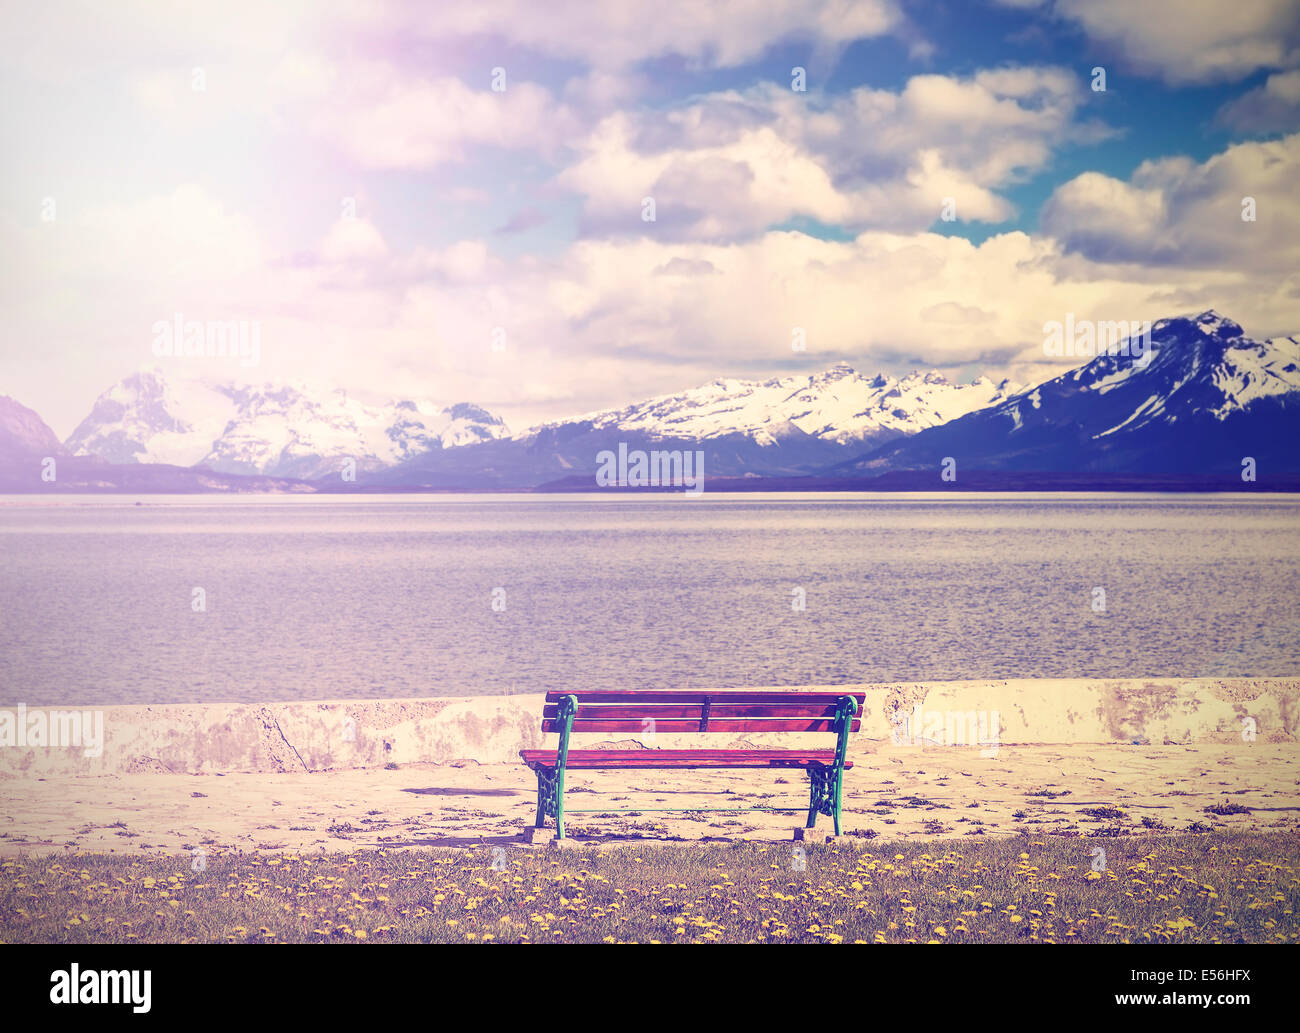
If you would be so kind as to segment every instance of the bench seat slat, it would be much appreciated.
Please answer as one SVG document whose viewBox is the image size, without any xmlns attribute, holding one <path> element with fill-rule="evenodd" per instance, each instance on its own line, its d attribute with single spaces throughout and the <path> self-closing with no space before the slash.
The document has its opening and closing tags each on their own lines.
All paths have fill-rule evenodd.
<svg viewBox="0 0 1300 1033">
<path fill-rule="evenodd" d="M 641 768 L 802 768 L 834 765 L 835 750 L 579 750 L 569 749 L 565 768 L 587 770 Z M 555 750 L 523 750 L 519 755 L 530 769 L 555 767 L 557 755 Z M 851 768 L 854 762 L 846 760 L 844 768 Z"/>
<path fill-rule="evenodd" d="M 777 718 L 769 719 L 715 719 L 710 717 L 705 732 L 827 732 L 833 730 L 833 719 L 820 718 L 790 719 Z M 642 733 L 646 731 L 641 718 L 633 720 L 573 720 L 572 732 L 609 732 Z M 701 731 L 700 719 L 696 717 L 691 719 L 663 720 L 655 719 L 653 730 L 658 733 L 688 733 Z M 544 719 L 541 726 L 544 734 L 562 731 L 561 722 Z M 855 732 L 860 729 L 860 721 L 854 719 L 850 730 Z"/>
</svg>

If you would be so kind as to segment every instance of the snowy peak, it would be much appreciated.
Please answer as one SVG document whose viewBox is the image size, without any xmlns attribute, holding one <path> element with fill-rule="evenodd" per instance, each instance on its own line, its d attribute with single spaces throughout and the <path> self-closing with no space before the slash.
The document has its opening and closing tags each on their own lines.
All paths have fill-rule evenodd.
<svg viewBox="0 0 1300 1033">
<path fill-rule="evenodd" d="M 1242 337 L 1244 333 L 1243 328 L 1232 320 L 1222 316 L 1213 309 L 1209 309 L 1194 317 L 1194 321 L 1198 329 L 1205 335 L 1226 341 Z M 1167 325 L 1171 320 L 1162 320 L 1157 326 Z"/>
<path fill-rule="evenodd" d="M 1124 420 L 1101 434 L 1158 421 L 1168 423 L 1204 416 L 1220 421 L 1263 398 L 1285 395 L 1300 390 L 1300 346 L 1294 336 L 1259 342 L 1245 336 L 1240 325 L 1210 310 L 1200 314 L 1157 321 L 1151 329 L 1151 357 L 1130 355 L 1102 356 L 1040 388 L 1050 391 L 1055 383 L 1070 384 L 1108 399 L 1109 406 L 1131 404 Z"/>
<path fill-rule="evenodd" d="M 190 382 L 169 383 L 157 367 L 146 367 L 120 381 L 98 397 L 90 413 L 65 441 L 67 449 L 78 455 L 97 455 L 113 463 L 161 463 L 188 466 L 199 462 L 237 410 L 231 389 Z"/>
<path fill-rule="evenodd" d="M 1245 407 L 1258 398 L 1300 391 L 1300 343 L 1295 336 L 1259 342 L 1243 339 L 1224 351 L 1220 364 L 1210 370 L 1210 381 L 1222 400 L 1212 411 L 1219 418 Z"/>
<path fill-rule="evenodd" d="M 880 373 L 869 377 L 842 362 L 821 373 L 756 381 L 721 379 L 692 390 L 533 429 L 521 436 L 532 436 L 544 429 L 585 422 L 597 430 L 618 429 L 655 438 L 706 440 L 739 433 L 761 444 L 771 444 L 795 430 L 832 445 L 851 445 L 912 433 L 1003 400 L 1021 389 L 1007 380 L 997 385 L 984 376 L 966 385 L 952 383 L 936 371 L 912 373 L 900 379 Z"/>
<path fill-rule="evenodd" d="M 1297 469 L 1294 444 L 1300 429 L 1300 344 L 1295 336 L 1260 341 L 1247 337 L 1238 324 L 1212 310 L 1154 322 L 1148 345 L 1123 349 L 1127 354 L 1102 355 L 1073 370 L 980 411 L 901 440 L 888 442 L 846 466 L 856 472 L 934 469 L 944 456 L 958 456 L 968 470 L 1086 471 L 1090 472 L 1240 474 L 1245 456 L 1272 473 Z"/>
<path fill-rule="evenodd" d="M 442 407 L 424 400 L 395 400 L 375 407 L 351 398 L 341 389 L 320 391 L 303 382 L 252 387 L 167 380 L 157 368 L 146 368 L 123 379 L 100 396 L 89 415 L 68 439 L 67 447 L 76 454 L 101 456 L 114 463 L 167 463 L 184 466 L 203 465 L 221 472 L 310 478 L 338 471 L 344 458 L 353 458 L 361 470 L 390 466 L 426 451 L 503 437 L 507 430 L 500 419 L 471 404 Z"/>
</svg>

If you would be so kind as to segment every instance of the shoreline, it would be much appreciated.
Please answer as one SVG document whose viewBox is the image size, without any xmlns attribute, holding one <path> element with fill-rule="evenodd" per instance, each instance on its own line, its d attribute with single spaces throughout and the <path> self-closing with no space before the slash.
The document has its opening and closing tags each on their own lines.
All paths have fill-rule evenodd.
<svg viewBox="0 0 1300 1033">
<path fill-rule="evenodd" d="M 1056 480 L 998 482 L 975 480 L 934 486 L 922 479 L 902 484 L 877 484 L 873 482 L 842 482 L 819 479 L 810 483 L 780 480 L 771 484 L 755 478 L 713 478 L 701 495 L 854 495 L 904 496 L 983 495 L 993 496 L 1092 495 L 1122 497 L 1139 496 L 1185 496 L 1284 497 L 1300 495 L 1300 475 L 1285 475 L 1250 483 L 1248 487 L 1230 477 L 1199 482 L 1181 479 L 1087 482 Z M 0 484 L 0 495 L 17 498 L 188 497 L 263 499 L 295 497 L 332 498 L 398 496 L 445 496 L 561 498 L 578 495 L 633 497 L 681 496 L 688 493 L 677 487 L 598 486 L 593 483 L 561 487 L 551 483 L 534 487 L 454 487 L 377 485 L 342 488 L 317 486 L 314 482 L 299 482 L 302 487 L 278 488 L 152 487 L 140 484 L 95 488 L 82 484 L 69 487 L 25 487 L 14 484 Z"/>
</svg>

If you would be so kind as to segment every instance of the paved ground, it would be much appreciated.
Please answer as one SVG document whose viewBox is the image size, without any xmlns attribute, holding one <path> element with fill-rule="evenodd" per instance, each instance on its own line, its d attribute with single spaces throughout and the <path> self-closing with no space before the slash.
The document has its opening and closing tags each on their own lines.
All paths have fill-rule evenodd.
<svg viewBox="0 0 1300 1033">
<path fill-rule="evenodd" d="M 397 768 L 312 773 L 199 775 L 137 774 L 98 777 L 0 778 L 0 855 L 68 850 L 129 853 L 160 851 L 178 854 L 201 844 L 208 851 L 343 851 L 369 847 L 474 846 L 512 843 L 535 814 L 535 780 L 521 764 L 463 765 L 404 765 Z M 969 748 L 905 747 L 860 742 L 850 754 L 856 766 L 846 774 L 845 832 L 889 839 L 1016 833 L 1023 830 L 1084 836 L 1107 835 L 1114 827 L 1141 834 L 1148 827 L 1182 831 L 1194 826 L 1296 829 L 1300 822 L 1300 749 L 1296 744 L 1002 746 L 991 759 Z M 808 780 L 799 772 L 570 772 L 566 797 L 571 835 L 604 843 L 733 839 L 789 839 L 802 814 L 661 812 L 652 808 L 779 806 L 806 808 Z M 1227 801 L 1249 808 L 1249 813 L 1218 816 L 1204 809 Z M 1123 815 L 1087 815 L 1086 808 L 1119 807 Z M 600 808 L 643 808 L 635 814 L 616 814 Z"/>
</svg>

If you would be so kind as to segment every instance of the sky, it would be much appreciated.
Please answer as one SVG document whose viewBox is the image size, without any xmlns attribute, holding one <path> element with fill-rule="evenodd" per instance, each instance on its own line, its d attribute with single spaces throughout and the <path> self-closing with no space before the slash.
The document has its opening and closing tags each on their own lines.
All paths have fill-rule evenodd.
<svg viewBox="0 0 1300 1033">
<path fill-rule="evenodd" d="M 982 374 L 1035 383 L 1063 369 L 1042 347 L 1046 321 L 1156 319 L 1215 307 L 1258 338 L 1300 333 L 1300 5 L 1291 0 L 803 0 L 395 3 L 364 0 L 54 3 L 0 11 L 0 292 L 7 323 L 0 351 L 0 391 L 33 408 L 65 438 L 106 388 L 143 365 L 158 364 L 169 377 L 252 383 L 297 381 L 375 401 L 396 397 L 482 404 L 514 429 L 728 379 L 814 373 L 844 361 L 867 373 L 936 368 L 957 379 Z M 183 320 L 257 326 L 259 362 L 154 354 L 159 323 Z"/>
</svg>

